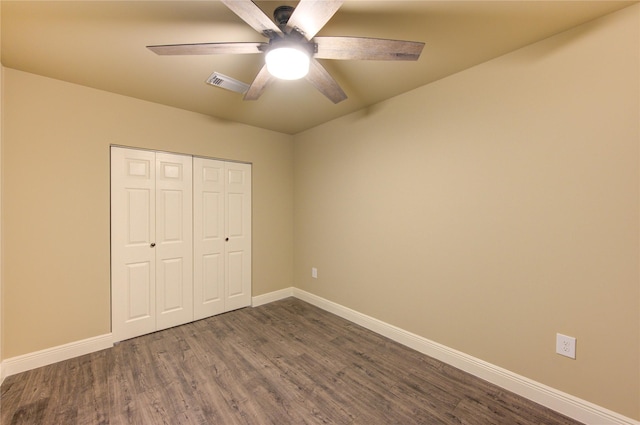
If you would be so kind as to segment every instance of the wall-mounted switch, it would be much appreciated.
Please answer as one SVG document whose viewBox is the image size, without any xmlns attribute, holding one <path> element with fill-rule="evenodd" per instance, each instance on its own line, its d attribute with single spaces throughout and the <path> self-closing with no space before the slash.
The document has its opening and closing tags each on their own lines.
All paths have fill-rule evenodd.
<svg viewBox="0 0 640 425">
<path fill-rule="evenodd" d="M 315 267 L 311 269 L 311 277 L 315 279 L 319 278 L 318 277 L 318 272 L 317 267 L 316 269 Z"/>
<path fill-rule="evenodd" d="M 575 359 L 576 357 L 576 338 L 560 334 L 557 334 L 556 341 L 556 353 L 570 358 Z"/>
</svg>

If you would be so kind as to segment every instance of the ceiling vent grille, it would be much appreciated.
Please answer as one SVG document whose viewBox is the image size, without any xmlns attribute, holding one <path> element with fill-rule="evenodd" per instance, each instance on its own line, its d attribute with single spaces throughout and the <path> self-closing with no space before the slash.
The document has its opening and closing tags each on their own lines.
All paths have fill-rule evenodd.
<svg viewBox="0 0 640 425">
<path fill-rule="evenodd" d="M 213 72 L 206 81 L 206 83 L 214 86 L 226 89 L 232 91 L 240 93 L 246 93 L 250 86 L 247 84 L 217 72 Z"/>
</svg>

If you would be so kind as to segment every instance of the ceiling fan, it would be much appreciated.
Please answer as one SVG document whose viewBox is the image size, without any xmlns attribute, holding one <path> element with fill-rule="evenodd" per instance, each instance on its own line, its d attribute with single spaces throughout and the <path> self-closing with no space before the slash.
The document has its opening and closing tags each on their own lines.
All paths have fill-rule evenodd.
<svg viewBox="0 0 640 425">
<path fill-rule="evenodd" d="M 244 100 L 257 100 L 273 78 L 292 79 L 305 78 L 318 90 L 333 102 L 338 103 L 346 99 L 347 95 L 317 59 L 362 60 L 418 60 L 424 46 L 423 42 L 357 37 L 314 37 L 343 4 L 344 0 L 301 0 L 295 8 L 288 6 L 280 6 L 274 10 L 274 21 L 268 18 L 260 8 L 250 0 L 221 0 L 227 7 L 254 29 L 270 40 L 266 42 L 226 42 L 146 46 L 158 55 L 251 54 L 265 53 L 265 63 L 244 95 Z"/>
</svg>

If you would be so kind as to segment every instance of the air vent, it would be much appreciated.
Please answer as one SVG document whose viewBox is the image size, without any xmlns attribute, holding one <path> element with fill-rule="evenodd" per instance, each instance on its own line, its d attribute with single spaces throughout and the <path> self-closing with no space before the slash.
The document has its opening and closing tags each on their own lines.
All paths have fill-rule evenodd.
<svg viewBox="0 0 640 425">
<path fill-rule="evenodd" d="M 247 84 L 217 72 L 214 72 L 206 81 L 206 83 L 215 86 L 220 87 L 232 91 L 240 93 L 244 93 L 251 87 Z"/>
</svg>

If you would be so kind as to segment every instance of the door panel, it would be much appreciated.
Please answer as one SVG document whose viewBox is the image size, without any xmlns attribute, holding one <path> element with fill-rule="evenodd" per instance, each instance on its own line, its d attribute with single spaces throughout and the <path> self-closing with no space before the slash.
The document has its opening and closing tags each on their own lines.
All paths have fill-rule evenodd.
<svg viewBox="0 0 640 425">
<path fill-rule="evenodd" d="M 207 191 L 201 191 L 202 207 L 201 211 L 202 227 L 202 236 L 204 240 L 218 239 L 222 236 L 223 226 L 222 214 L 224 213 L 223 206 L 223 195 L 210 189 Z"/>
<path fill-rule="evenodd" d="M 182 242 L 183 240 L 184 225 L 183 214 L 184 202 L 182 198 L 182 191 L 172 190 L 162 190 L 159 194 L 161 198 L 162 207 L 158 210 L 163 213 L 161 222 L 164 226 L 163 232 L 161 233 L 163 238 L 162 243 L 175 242 Z"/>
<path fill-rule="evenodd" d="M 219 254 L 212 254 L 208 255 L 203 255 L 203 284 L 204 284 L 202 296 L 202 301 L 205 303 L 223 299 L 222 298 L 223 285 L 220 284 L 224 281 L 219 277 L 223 276 L 223 256 Z"/>
<path fill-rule="evenodd" d="M 166 259 L 162 261 L 162 273 L 158 273 L 159 279 L 155 285 L 161 285 L 163 289 L 159 292 L 164 298 L 158 302 L 163 306 L 161 313 L 169 313 L 180 309 L 184 306 L 183 273 L 183 262 L 180 257 L 175 259 Z"/>
<path fill-rule="evenodd" d="M 112 330 L 115 341 L 155 331 L 155 272 L 155 253 L 151 245 L 155 227 L 155 159 L 154 152 L 138 151 L 113 147 L 111 151 L 111 164 L 112 270 Z"/>
<path fill-rule="evenodd" d="M 126 192 L 128 204 L 126 208 L 128 220 L 128 237 L 126 242 L 128 246 L 143 244 L 147 246 L 150 240 L 150 235 L 152 231 L 149 218 L 151 213 L 150 208 L 152 196 L 150 189 L 138 189 L 128 188 Z"/>
<path fill-rule="evenodd" d="M 240 296 L 244 293 L 243 289 L 243 252 L 228 252 L 227 255 L 228 277 L 229 284 L 228 291 L 228 297 L 233 297 Z"/>
<path fill-rule="evenodd" d="M 156 232 L 156 287 L 157 295 L 156 314 L 156 331 L 193 321 L 193 279 L 192 256 L 192 160 L 191 156 L 156 153 L 157 176 L 156 181 L 156 215 L 157 219 Z"/>
<path fill-rule="evenodd" d="M 241 237 L 245 235 L 245 232 L 243 228 L 243 216 L 242 212 L 244 211 L 243 205 L 243 201 L 245 197 L 243 193 L 231 193 L 227 196 L 228 202 L 228 209 L 231 213 L 228 218 L 228 237 Z"/>
<path fill-rule="evenodd" d="M 225 229 L 228 240 L 225 245 L 226 258 L 227 264 L 225 275 L 225 311 L 228 311 L 251 305 L 251 172 L 251 165 L 247 164 L 226 162 L 225 167 L 225 199 L 226 203 L 225 216 Z"/>
<path fill-rule="evenodd" d="M 127 299 L 129 303 L 128 308 L 128 321 L 133 321 L 139 319 L 144 319 L 152 316 L 154 314 L 150 304 L 151 282 L 151 264 L 148 262 L 127 264 L 127 280 L 126 284 L 128 295 Z"/>
<path fill-rule="evenodd" d="M 201 158 L 193 158 L 194 190 L 194 316 L 196 320 L 224 312 L 224 229 L 224 162 L 220 161 Z"/>
</svg>

